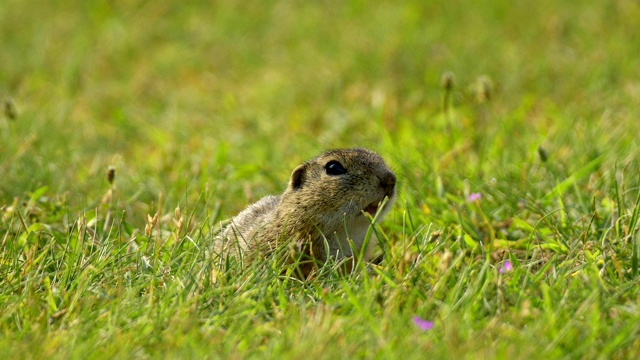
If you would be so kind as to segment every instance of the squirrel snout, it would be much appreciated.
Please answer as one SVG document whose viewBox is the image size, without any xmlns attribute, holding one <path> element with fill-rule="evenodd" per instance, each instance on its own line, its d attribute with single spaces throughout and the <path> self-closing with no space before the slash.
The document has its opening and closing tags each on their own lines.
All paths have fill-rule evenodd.
<svg viewBox="0 0 640 360">
<path fill-rule="evenodd" d="M 396 176 L 391 172 L 387 172 L 380 176 L 380 184 L 381 186 L 384 190 L 387 196 L 391 197 L 394 191 L 396 183 Z"/>
</svg>

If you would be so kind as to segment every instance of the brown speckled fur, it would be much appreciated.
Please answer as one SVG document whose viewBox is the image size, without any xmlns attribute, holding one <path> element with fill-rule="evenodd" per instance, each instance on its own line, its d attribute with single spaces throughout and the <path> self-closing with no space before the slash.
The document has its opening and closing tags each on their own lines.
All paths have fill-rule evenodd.
<svg viewBox="0 0 640 360">
<path fill-rule="evenodd" d="M 234 217 L 216 240 L 217 253 L 236 254 L 241 251 L 250 257 L 257 252 L 268 253 L 282 245 L 282 241 L 289 242 L 311 259 L 324 263 L 330 255 L 338 260 L 355 255 L 349 241 L 353 242 L 356 252 L 361 250 L 370 222 L 362 212 L 368 205 L 381 202 L 386 196 L 390 199 L 379 212 L 378 221 L 388 212 L 395 195 L 396 176 L 388 168 L 381 157 L 373 151 L 361 148 L 329 150 L 297 167 L 292 174 L 286 191 L 280 196 L 267 196 L 256 202 Z M 347 173 L 340 175 L 328 175 L 325 166 L 331 161 L 337 161 L 346 169 Z M 371 240 L 365 250 L 365 259 L 370 259 L 375 239 Z M 306 277 L 313 267 L 308 264 L 300 266 L 302 275 Z"/>
</svg>

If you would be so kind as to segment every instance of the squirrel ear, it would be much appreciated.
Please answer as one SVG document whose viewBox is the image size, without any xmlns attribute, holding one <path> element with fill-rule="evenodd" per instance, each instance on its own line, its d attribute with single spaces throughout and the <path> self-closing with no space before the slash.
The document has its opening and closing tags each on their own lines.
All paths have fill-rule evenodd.
<svg viewBox="0 0 640 360">
<path fill-rule="evenodd" d="M 306 166 L 307 165 L 303 164 L 299 166 L 293 171 L 293 172 L 290 179 L 289 186 L 290 189 L 295 190 L 299 189 L 302 186 L 306 179 Z"/>
</svg>

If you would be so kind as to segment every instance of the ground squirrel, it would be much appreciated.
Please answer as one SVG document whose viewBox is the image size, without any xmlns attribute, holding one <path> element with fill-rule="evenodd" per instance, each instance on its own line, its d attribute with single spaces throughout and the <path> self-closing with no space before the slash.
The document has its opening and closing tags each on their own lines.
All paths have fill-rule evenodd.
<svg viewBox="0 0 640 360">
<path fill-rule="evenodd" d="M 323 263 L 330 257 L 339 260 L 356 255 L 364 247 L 365 260 L 370 260 L 375 238 L 364 244 L 371 221 L 365 214 L 376 216 L 378 221 L 387 213 L 395 196 L 396 176 L 386 165 L 383 159 L 373 151 L 361 148 L 329 150 L 299 166 L 292 172 L 286 191 L 280 196 L 269 195 L 248 207 L 232 219 L 216 239 L 216 253 L 236 255 L 240 252 L 250 256 L 258 252 L 266 254 L 280 247 L 286 241 L 303 258 L 299 264 L 300 275 L 306 277 L 317 263 Z"/>
</svg>

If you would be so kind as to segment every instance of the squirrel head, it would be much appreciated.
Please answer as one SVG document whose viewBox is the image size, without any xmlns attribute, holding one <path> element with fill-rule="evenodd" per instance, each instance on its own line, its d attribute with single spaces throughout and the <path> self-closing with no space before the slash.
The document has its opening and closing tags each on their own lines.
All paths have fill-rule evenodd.
<svg viewBox="0 0 640 360">
<path fill-rule="evenodd" d="M 317 218 L 318 222 L 326 223 L 327 217 L 335 217 L 338 222 L 345 218 L 354 218 L 368 213 L 372 216 L 376 215 L 384 199 L 389 198 L 380 212 L 382 216 L 388 211 L 395 195 L 396 183 L 396 176 L 387 166 L 382 158 L 375 152 L 361 148 L 329 150 L 297 167 L 292 173 L 287 189 L 283 195 L 282 203 L 290 203 L 291 207 Z"/>
</svg>

